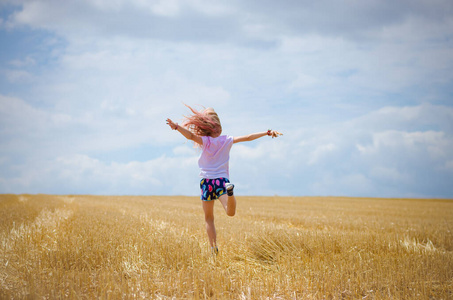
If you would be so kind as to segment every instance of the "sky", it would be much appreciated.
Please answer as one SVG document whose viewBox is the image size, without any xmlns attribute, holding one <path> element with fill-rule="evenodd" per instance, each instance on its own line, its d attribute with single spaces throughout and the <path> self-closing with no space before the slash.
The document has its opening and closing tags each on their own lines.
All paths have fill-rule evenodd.
<svg viewBox="0 0 453 300">
<path fill-rule="evenodd" d="M 221 120 L 224 134 L 238 136 L 273 129 L 283 132 L 283 136 L 276 139 L 265 137 L 251 142 L 234 144 L 230 154 L 230 179 L 235 185 L 235 195 L 453 198 L 453 2 L 449 0 L 294 1 L 242 0 L 149 0 L 0 0 L 0 193 L 31 193 L 121 195 L 199 195 L 198 148 L 165 124 L 166 117 L 180 123 L 189 112 L 184 103 L 199 109 L 214 107 Z"/>
</svg>

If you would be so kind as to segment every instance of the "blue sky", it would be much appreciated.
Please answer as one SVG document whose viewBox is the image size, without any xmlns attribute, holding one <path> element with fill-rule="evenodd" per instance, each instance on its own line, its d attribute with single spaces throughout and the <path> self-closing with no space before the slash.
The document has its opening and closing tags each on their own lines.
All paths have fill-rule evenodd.
<svg viewBox="0 0 453 300">
<path fill-rule="evenodd" d="M 253 142 L 233 145 L 229 173 L 239 195 L 318 195 L 384 197 L 453 197 L 453 13 L 453 1 L 262 1 L 144 0 L 3 1 L 0 5 L 0 193 L 112 194 L 143 195 L 198 195 L 198 150 L 164 123 L 167 117 L 180 122 L 188 112 L 183 103 L 215 108 L 221 119 L 225 134 L 237 136 L 273 128 L 283 132 L 284 136 L 277 139 L 263 138 Z"/>
</svg>

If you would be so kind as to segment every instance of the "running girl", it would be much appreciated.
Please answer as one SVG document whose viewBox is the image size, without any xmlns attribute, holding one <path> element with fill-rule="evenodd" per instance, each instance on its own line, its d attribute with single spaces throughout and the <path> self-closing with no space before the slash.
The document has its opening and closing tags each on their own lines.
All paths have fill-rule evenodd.
<svg viewBox="0 0 453 300">
<path fill-rule="evenodd" d="M 220 120 L 216 112 L 212 108 L 208 108 L 201 111 L 197 111 L 186 105 L 190 109 L 193 114 L 185 118 L 181 126 L 169 119 L 165 120 L 172 130 L 176 130 L 188 139 L 194 141 L 202 150 L 198 163 L 199 164 L 201 181 L 200 180 L 201 196 L 205 218 L 207 234 L 213 253 L 218 254 L 218 249 L 216 243 L 216 232 L 214 222 L 214 200 L 219 199 L 225 210 L 228 216 L 234 216 L 236 212 L 236 200 L 233 193 L 234 185 L 229 182 L 229 155 L 231 147 L 235 143 L 250 141 L 266 136 L 277 137 L 282 134 L 279 132 L 271 130 L 238 137 L 234 137 L 226 135 L 221 135 L 222 131 Z"/>
</svg>

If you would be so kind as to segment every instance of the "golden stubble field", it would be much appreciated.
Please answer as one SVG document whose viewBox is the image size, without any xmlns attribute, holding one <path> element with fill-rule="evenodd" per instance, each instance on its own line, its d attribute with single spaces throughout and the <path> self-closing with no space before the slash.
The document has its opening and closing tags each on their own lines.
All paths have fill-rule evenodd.
<svg viewBox="0 0 453 300">
<path fill-rule="evenodd" d="M 212 257 L 205 232 L 203 211 L 198 197 L 170 197 L 18 195 L 0 195 L 0 299 L 188 299 L 453 299 L 453 200 L 370 199 L 323 197 L 238 197 L 238 211 L 235 217 L 226 217 L 220 203 L 216 203 L 216 223 L 220 252 L 217 257 Z"/>
</svg>

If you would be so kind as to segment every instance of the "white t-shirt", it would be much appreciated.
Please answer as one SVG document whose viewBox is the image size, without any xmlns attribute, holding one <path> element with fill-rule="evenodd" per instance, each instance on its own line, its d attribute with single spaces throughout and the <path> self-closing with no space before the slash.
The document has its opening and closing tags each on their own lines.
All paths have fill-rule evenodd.
<svg viewBox="0 0 453 300">
<path fill-rule="evenodd" d="M 222 178 L 229 178 L 229 153 L 231 148 L 233 144 L 233 137 L 231 136 L 223 135 L 216 138 L 206 136 L 202 136 L 203 145 L 202 146 L 202 152 L 198 162 L 200 169 L 200 177 L 209 179 Z"/>
</svg>

